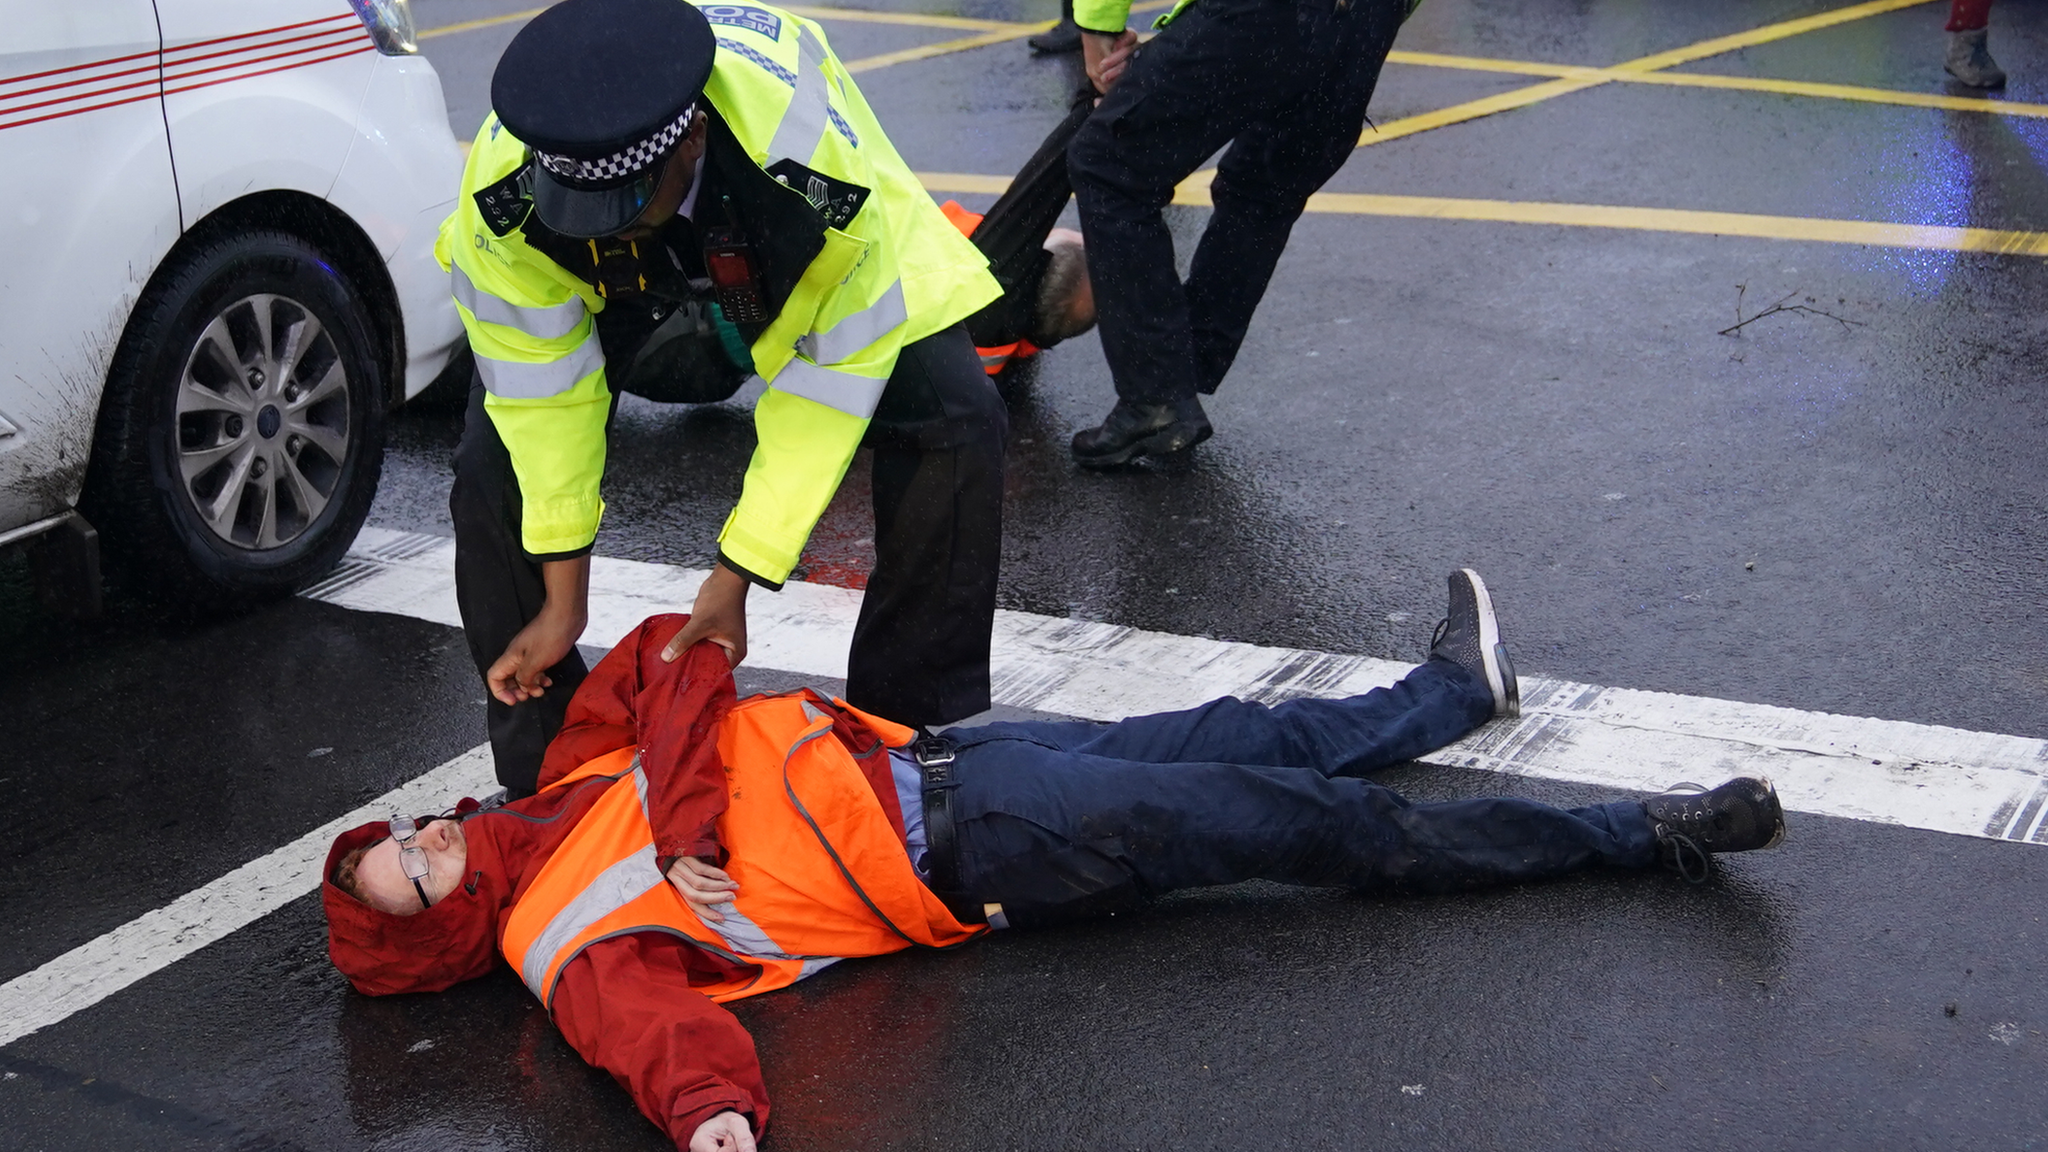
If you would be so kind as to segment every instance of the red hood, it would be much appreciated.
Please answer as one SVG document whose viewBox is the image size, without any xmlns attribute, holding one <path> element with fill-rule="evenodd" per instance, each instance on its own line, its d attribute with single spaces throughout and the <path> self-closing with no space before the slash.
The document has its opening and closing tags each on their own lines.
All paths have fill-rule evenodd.
<svg viewBox="0 0 2048 1152">
<path fill-rule="evenodd" d="M 333 844 L 323 872 L 321 894 L 329 928 L 329 950 L 332 961 L 358 991 L 371 995 L 438 991 L 489 972 L 496 963 L 497 912 L 510 901 L 487 838 L 468 837 L 468 881 L 426 910 L 405 917 L 380 911 L 335 886 L 330 879 L 339 860 L 354 848 L 375 842 L 389 834 L 386 821 L 376 821 L 341 834 Z M 462 806 L 474 809 L 474 800 Z"/>
</svg>

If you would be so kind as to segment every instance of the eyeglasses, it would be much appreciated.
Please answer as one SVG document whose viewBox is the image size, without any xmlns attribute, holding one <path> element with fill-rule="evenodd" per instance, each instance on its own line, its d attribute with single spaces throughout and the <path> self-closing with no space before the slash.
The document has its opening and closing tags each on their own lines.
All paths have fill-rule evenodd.
<svg viewBox="0 0 2048 1152">
<path fill-rule="evenodd" d="M 416 890 L 424 909 L 431 907 L 432 903 L 421 881 L 431 873 L 425 850 L 414 842 L 420 826 L 412 817 L 397 816 L 388 821 L 391 839 L 398 844 L 401 870 Z"/>
</svg>

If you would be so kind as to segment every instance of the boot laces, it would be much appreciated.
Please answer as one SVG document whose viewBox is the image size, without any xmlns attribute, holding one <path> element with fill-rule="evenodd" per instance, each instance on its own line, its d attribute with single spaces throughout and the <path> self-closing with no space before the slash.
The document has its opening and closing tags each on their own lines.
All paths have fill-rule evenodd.
<svg viewBox="0 0 2048 1152">
<path fill-rule="evenodd" d="M 1705 883 L 1711 877 L 1711 856 L 1690 838 L 1680 833 L 1666 832 L 1659 838 L 1670 851 L 1670 856 L 1667 862 L 1686 882 L 1697 885 Z"/>
</svg>

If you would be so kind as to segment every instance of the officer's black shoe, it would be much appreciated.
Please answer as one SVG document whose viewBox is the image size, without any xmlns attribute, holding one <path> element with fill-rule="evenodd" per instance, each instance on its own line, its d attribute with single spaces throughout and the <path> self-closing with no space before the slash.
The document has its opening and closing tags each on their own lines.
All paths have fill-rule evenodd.
<svg viewBox="0 0 2048 1152">
<path fill-rule="evenodd" d="M 1071 19 L 1062 19 L 1058 24 L 1046 31 L 1028 38 L 1027 43 L 1033 52 L 1039 54 L 1063 54 L 1079 51 L 1081 47 L 1081 34 L 1078 25 Z"/>
<path fill-rule="evenodd" d="M 1446 617 L 1437 625 L 1429 656 L 1458 663 L 1483 679 L 1493 694 L 1495 718 L 1519 716 L 1519 685 L 1509 654 L 1501 639 L 1498 622 L 1486 586 L 1477 573 L 1470 569 L 1462 569 L 1449 575 L 1449 597 Z"/>
<path fill-rule="evenodd" d="M 1782 807 L 1772 784 L 1767 779 L 1735 778 L 1710 791 L 1697 784 L 1678 784 L 1671 790 L 1643 801 L 1659 844 L 1662 862 L 1693 883 L 1705 882 L 1711 871 L 1710 859 L 1713 854 L 1774 848 L 1786 836 Z"/>
<path fill-rule="evenodd" d="M 1142 455 L 1164 456 L 1189 449 L 1210 437 L 1213 429 L 1197 398 L 1192 396 L 1167 404 L 1145 405 L 1120 399 L 1101 425 L 1074 434 L 1071 451 L 1077 462 L 1090 468 L 1107 468 L 1123 465 Z"/>
</svg>

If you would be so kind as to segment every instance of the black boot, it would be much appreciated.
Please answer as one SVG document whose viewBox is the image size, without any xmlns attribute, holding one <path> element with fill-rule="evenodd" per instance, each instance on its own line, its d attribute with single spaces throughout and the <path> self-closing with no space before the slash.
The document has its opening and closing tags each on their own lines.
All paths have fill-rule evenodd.
<svg viewBox="0 0 2048 1152">
<path fill-rule="evenodd" d="M 1074 434 L 1071 450 L 1077 462 L 1090 468 L 1107 468 L 1125 464 L 1142 455 L 1164 455 L 1190 449 L 1212 435 L 1211 426 L 1198 400 L 1193 396 L 1168 404 L 1146 405 L 1120 400 L 1101 425 Z"/>
<path fill-rule="evenodd" d="M 1081 49 L 1080 31 L 1073 14 L 1072 0 L 1064 0 L 1060 22 L 1053 27 L 1026 40 L 1032 52 L 1039 54 L 1062 54 L 1076 52 Z"/>
<path fill-rule="evenodd" d="M 1709 791 L 1697 785 L 1678 785 L 1695 791 L 1671 791 L 1647 799 L 1644 804 L 1660 846 L 1664 862 L 1694 884 L 1703 882 L 1709 874 L 1712 854 L 1774 848 L 1786 835 L 1782 806 L 1770 781 L 1754 778 L 1737 778 Z"/>
</svg>

